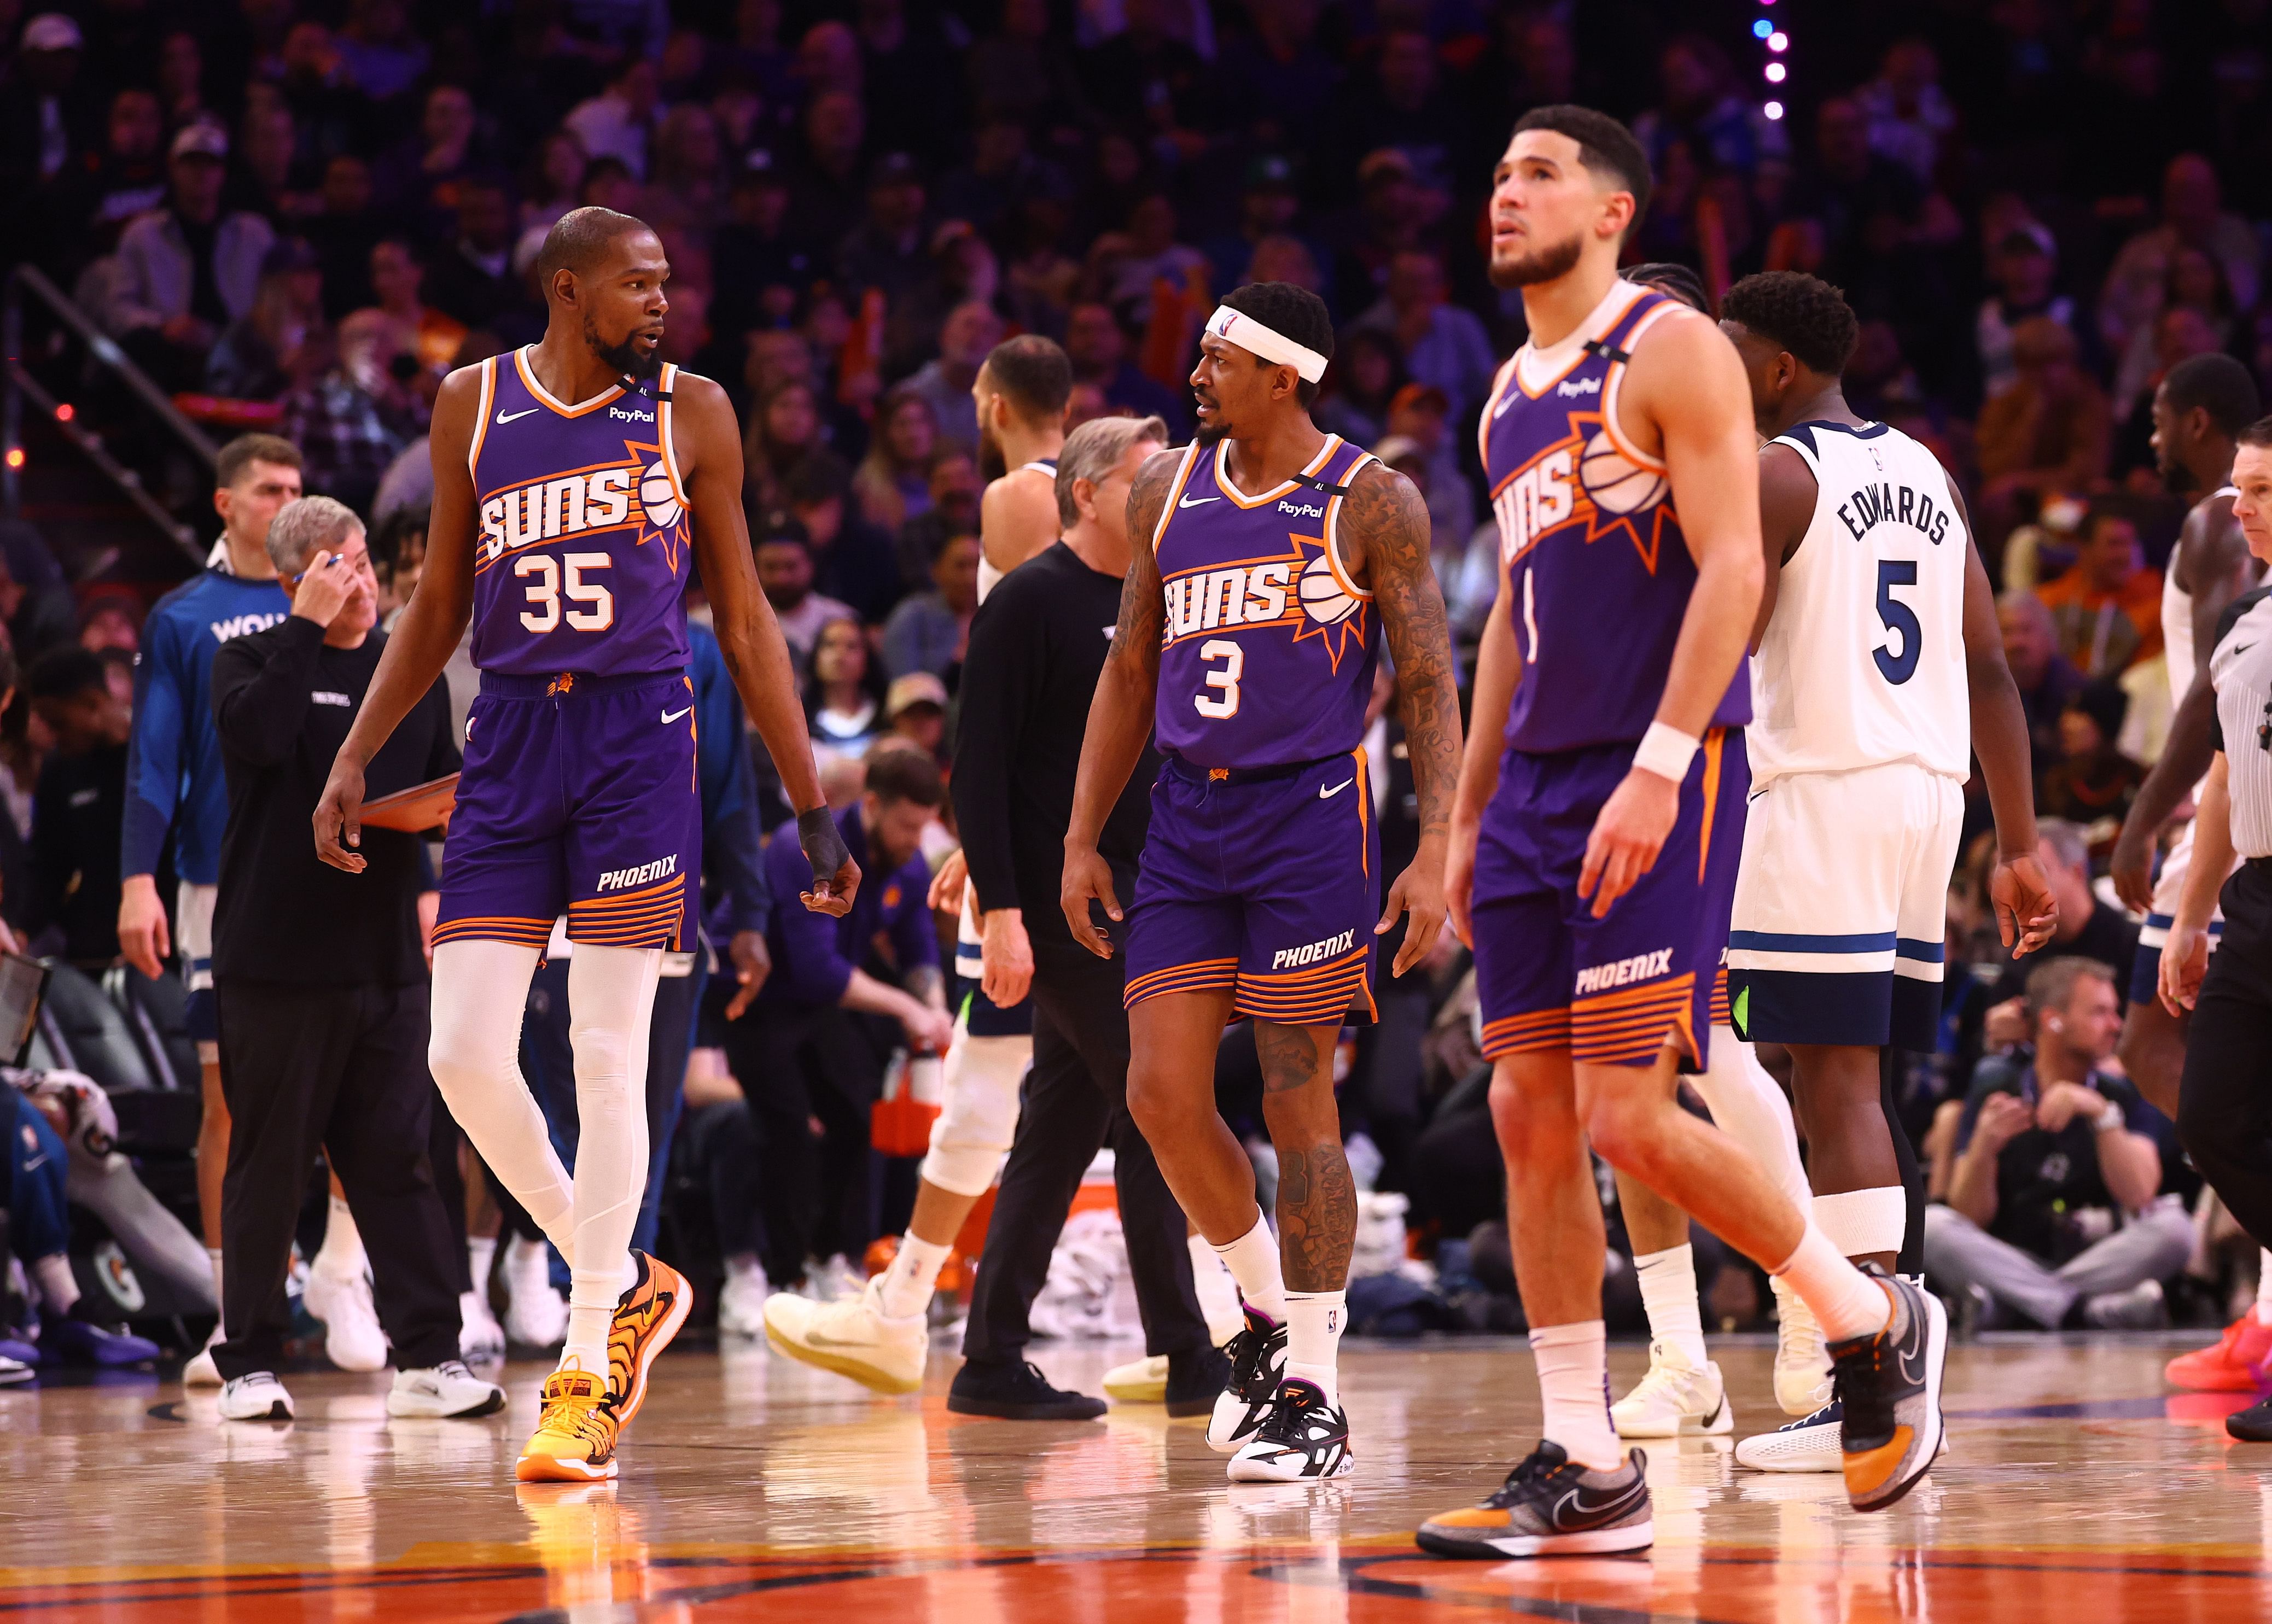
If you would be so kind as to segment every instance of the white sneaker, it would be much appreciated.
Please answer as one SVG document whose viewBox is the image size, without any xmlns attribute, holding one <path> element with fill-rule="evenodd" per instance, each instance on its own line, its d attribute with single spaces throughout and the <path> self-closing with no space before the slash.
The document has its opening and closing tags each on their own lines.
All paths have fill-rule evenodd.
<svg viewBox="0 0 2272 1624">
<path fill-rule="evenodd" d="M 12 1358 L 0 1356 L 0 1387 L 20 1385 L 29 1383 L 36 1380 L 37 1373 L 34 1367 Z"/>
<path fill-rule="evenodd" d="M 1114 1367 L 1106 1373 L 1102 1384 L 1106 1396 L 1118 1403 L 1164 1403 L 1170 1361 L 1167 1355 L 1154 1355 Z"/>
<path fill-rule="evenodd" d="M 185 1363 L 182 1374 L 182 1380 L 185 1388 L 217 1388 L 224 1385 L 213 1356 L 213 1350 L 225 1339 L 222 1324 L 217 1320 L 216 1325 L 200 1352 Z"/>
<path fill-rule="evenodd" d="M 430 1368 L 400 1370 L 396 1374 L 386 1401 L 386 1412 L 391 1417 L 448 1418 L 469 1419 L 491 1414 L 505 1407 L 505 1395 L 501 1388 L 477 1376 L 460 1360 L 448 1360 Z"/>
<path fill-rule="evenodd" d="M 503 1360 L 506 1351 L 505 1334 L 491 1309 L 485 1292 L 478 1288 L 460 1294 L 460 1353 L 465 1361 L 485 1363 Z"/>
<path fill-rule="evenodd" d="M 761 1264 L 737 1267 L 729 1263 L 720 1294 L 718 1324 L 720 1333 L 753 1338 L 766 1334 L 765 1308 L 767 1299 L 773 1294 Z"/>
<path fill-rule="evenodd" d="M 1733 1421 L 1719 1367 L 1708 1359 L 1700 1368 L 1693 1366 L 1680 1347 L 1665 1341 L 1652 1341 L 1649 1370 L 1632 1391 L 1611 1407 L 1611 1418 L 1620 1438 L 1646 1439 L 1731 1433 Z"/>
<path fill-rule="evenodd" d="M 272 1372 L 258 1371 L 223 1383 L 218 1404 L 221 1419 L 228 1420 L 291 1420 L 295 1414 L 291 1397 Z"/>
<path fill-rule="evenodd" d="M 388 1343 L 377 1319 L 367 1275 L 336 1273 L 325 1267 L 311 1268 L 303 1300 L 310 1314 L 325 1325 L 325 1354 L 339 1369 L 354 1372 L 373 1372 L 386 1367 Z"/>
<path fill-rule="evenodd" d="M 843 1254 L 833 1255 L 821 1267 L 814 1281 L 816 1300 L 826 1303 L 848 1301 L 861 1297 L 868 1285 L 866 1276 L 853 1267 Z"/>
<path fill-rule="evenodd" d="M 1778 1307 L 1779 1339 L 1774 1367 L 1774 1386 L 1778 1404 L 1789 1416 L 1810 1418 L 1832 1402 L 1831 1360 L 1820 1328 L 1805 1301 L 1779 1278 L 1771 1281 Z"/>
<path fill-rule="evenodd" d="M 508 1246 L 505 1264 L 508 1296 L 504 1328 L 511 1342 L 539 1349 L 557 1345 L 564 1340 L 569 1316 L 568 1303 L 549 1280 L 549 1253 L 544 1242 L 517 1238 Z"/>
<path fill-rule="evenodd" d="M 1842 1406 L 1835 1399 L 1819 1410 L 1772 1432 L 1746 1438 L 1737 1444 L 1734 1453 L 1737 1464 L 1752 1470 L 1779 1472 L 1838 1473 L 1842 1471 Z"/>
<path fill-rule="evenodd" d="M 923 1314 L 894 1319 L 882 1313 L 880 1276 L 855 1300 L 819 1305 L 793 1292 L 776 1292 L 766 1302 L 762 1318 L 770 1345 L 791 1359 L 854 1380 L 880 1393 L 908 1394 L 920 1389 L 928 1348 L 927 1319 Z"/>
</svg>

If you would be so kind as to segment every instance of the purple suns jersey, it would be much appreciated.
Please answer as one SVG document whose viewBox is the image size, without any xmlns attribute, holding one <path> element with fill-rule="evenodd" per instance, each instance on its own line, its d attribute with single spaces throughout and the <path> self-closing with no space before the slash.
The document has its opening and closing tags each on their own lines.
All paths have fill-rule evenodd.
<svg viewBox="0 0 2272 1624">
<path fill-rule="evenodd" d="M 1501 369 L 1480 421 L 1481 450 L 1507 571 L 1513 622 L 1523 663 L 1510 709 L 1505 741 L 1511 749 L 1542 754 L 1640 740 L 1655 715 L 1697 572 L 1672 504 L 1664 464 L 1627 443 L 1617 421 L 1618 394 L 1626 365 L 1644 332 L 1667 313 L 1686 308 L 1660 293 L 1620 280 L 1574 333 L 1543 353 L 1525 346 Z M 1741 665 L 1713 717 L 1714 726 L 1742 726 L 1751 719 L 1746 671 Z"/>
<path fill-rule="evenodd" d="M 1349 483 L 1372 454 L 1331 436 L 1301 475 L 1259 495 L 1246 495 L 1229 479 L 1227 442 L 1204 451 L 1196 442 L 1185 451 L 1152 541 L 1166 597 L 1155 714 L 1158 748 L 1200 768 L 1268 768 L 1350 752 L 1362 741 L 1379 643 L 1369 593 L 1350 580 L 1337 550 L 1336 525 Z"/>
<path fill-rule="evenodd" d="M 689 659 L 684 599 L 691 531 L 689 502 L 671 445 L 673 364 L 634 393 L 617 385 L 575 406 L 556 401 L 536 381 L 526 349 L 481 362 L 480 413 L 469 459 L 478 506 L 472 655 L 478 668 L 506 674 L 614 675 L 683 671 Z"/>
</svg>

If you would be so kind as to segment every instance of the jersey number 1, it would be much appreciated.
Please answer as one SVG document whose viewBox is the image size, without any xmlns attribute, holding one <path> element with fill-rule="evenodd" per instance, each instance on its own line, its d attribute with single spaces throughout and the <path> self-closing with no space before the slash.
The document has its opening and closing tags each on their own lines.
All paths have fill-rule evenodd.
<svg viewBox="0 0 2272 1624">
<path fill-rule="evenodd" d="M 1918 565 L 1913 561 L 1880 561 L 1878 564 L 1876 610 L 1888 634 L 1887 643 L 1873 651 L 1873 658 L 1883 676 L 1892 684 L 1903 684 L 1913 675 L 1921 654 L 1921 625 L 1911 607 L 1891 596 L 1894 586 L 1917 585 Z M 1891 651 L 1896 638 L 1901 647 L 1897 654 Z"/>
</svg>

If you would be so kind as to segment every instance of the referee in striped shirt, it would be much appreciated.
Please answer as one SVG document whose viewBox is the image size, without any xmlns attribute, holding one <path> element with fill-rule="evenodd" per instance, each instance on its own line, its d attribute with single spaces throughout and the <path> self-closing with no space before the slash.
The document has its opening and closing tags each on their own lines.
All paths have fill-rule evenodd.
<svg viewBox="0 0 2272 1624">
<path fill-rule="evenodd" d="M 2211 734 L 2215 755 L 2196 816 L 2193 863 L 2160 961 L 2160 995 L 2173 1015 L 2194 1009 L 2179 1095 L 2179 1129 L 2186 1151 L 2240 1225 L 2260 1246 L 2272 1247 L 2272 585 L 2236 597 L 2221 615 L 2207 666 L 2216 704 Z M 2272 416 L 2241 431 L 2231 479 L 2238 493 L 2232 513 L 2254 557 L 2272 563 Z M 2272 1397 L 2228 1417 L 2227 1431 L 2242 1441 L 2272 1442 Z M 2221 893 L 2225 924 L 2213 957 L 2207 927 Z"/>
</svg>

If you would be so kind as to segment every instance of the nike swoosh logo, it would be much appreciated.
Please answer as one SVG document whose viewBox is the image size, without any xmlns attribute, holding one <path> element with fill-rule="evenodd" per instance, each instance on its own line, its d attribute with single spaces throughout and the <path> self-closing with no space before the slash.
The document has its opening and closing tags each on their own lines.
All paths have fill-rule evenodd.
<svg viewBox="0 0 2272 1624">
<path fill-rule="evenodd" d="M 2234 655 L 2246 652 L 2250 648 L 2253 646 L 2253 643 L 2234 645 L 2231 652 Z"/>
<path fill-rule="evenodd" d="M 1178 508 L 1186 508 L 1222 500 L 1222 496 L 1193 498 L 1189 496 L 1183 496 L 1178 503 Z"/>
<path fill-rule="evenodd" d="M 686 716 L 691 710 L 691 706 L 674 711 L 666 711 L 661 714 L 661 720 L 663 725 L 669 725 Z"/>
<path fill-rule="evenodd" d="M 1503 417 L 1517 399 L 1517 392 L 1512 390 L 1504 395 L 1492 413 L 1494 420 Z"/>
<path fill-rule="evenodd" d="M 1591 1522 L 1613 1518 L 1630 1507 L 1645 1489 L 1643 1483 L 1638 1480 L 1600 1501 L 1588 1501 L 1582 1488 L 1573 1488 L 1556 1502 L 1551 1519 L 1558 1530 L 1567 1531 L 1581 1522 Z"/>
<path fill-rule="evenodd" d="M 1331 798 L 1355 781 L 1353 778 L 1329 788 L 1320 786 L 1319 793 L 1320 799 Z"/>
<path fill-rule="evenodd" d="M 500 409 L 495 420 L 497 425 L 502 426 L 541 410 L 541 408 L 528 408 L 508 414 Z"/>
</svg>

